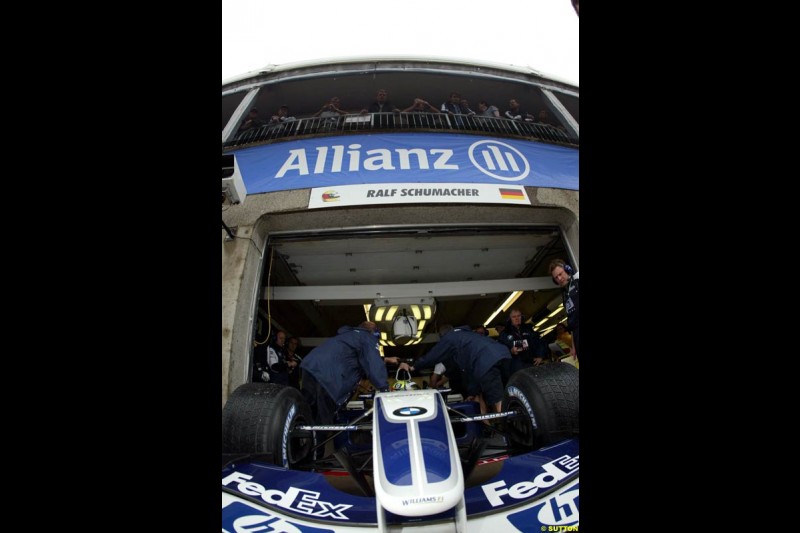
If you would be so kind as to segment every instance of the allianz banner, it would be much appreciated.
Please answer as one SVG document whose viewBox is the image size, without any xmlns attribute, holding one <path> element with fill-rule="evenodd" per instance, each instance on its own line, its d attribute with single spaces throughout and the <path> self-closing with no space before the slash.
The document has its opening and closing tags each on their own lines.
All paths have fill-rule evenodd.
<svg viewBox="0 0 800 533">
<path fill-rule="evenodd" d="M 381 135 L 352 135 L 283 142 L 236 151 L 235 155 L 248 194 L 294 189 L 361 184 L 394 183 L 477 183 L 531 186 L 579 190 L 579 153 L 577 149 L 526 141 L 451 134 L 385 134 Z"/>
</svg>

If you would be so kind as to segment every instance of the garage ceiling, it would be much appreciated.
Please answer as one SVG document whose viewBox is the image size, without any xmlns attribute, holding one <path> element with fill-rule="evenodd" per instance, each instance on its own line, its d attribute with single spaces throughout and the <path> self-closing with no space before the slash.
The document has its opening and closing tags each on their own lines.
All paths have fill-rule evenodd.
<svg viewBox="0 0 800 533">
<path fill-rule="evenodd" d="M 515 286 L 513 279 L 520 279 L 519 289 L 534 285 L 540 290 L 526 290 L 516 303 L 528 318 L 549 314 L 547 304 L 561 297 L 559 291 L 550 281 L 547 268 L 551 259 L 568 257 L 560 232 L 554 227 L 521 225 L 498 227 L 383 229 L 311 236 L 300 234 L 271 237 L 267 264 L 264 269 L 260 315 L 271 317 L 273 326 L 302 338 L 306 351 L 344 325 L 357 325 L 366 318 L 363 305 L 374 300 L 371 295 L 381 292 L 385 295 L 389 286 L 400 285 L 404 297 L 434 297 L 438 306 L 434 320 L 425 327 L 425 334 L 432 334 L 442 323 L 480 325 L 504 302 Z M 384 347 L 384 354 L 411 357 L 424 353 L 429 345 L 423 344 L 407 347 Z M 491 322 L 491 326 L 505 322 L 508 313 L 501 313 Z M 302 299 L 285 299 L 287 294 L 304 294 Z M 513 280 L 505 283 L 497 283 L 493 280 Z M 293 293 L 290 288 L 304 288 Z M 436 341 L 434 335 L 427 340 Z"/>
</svg>

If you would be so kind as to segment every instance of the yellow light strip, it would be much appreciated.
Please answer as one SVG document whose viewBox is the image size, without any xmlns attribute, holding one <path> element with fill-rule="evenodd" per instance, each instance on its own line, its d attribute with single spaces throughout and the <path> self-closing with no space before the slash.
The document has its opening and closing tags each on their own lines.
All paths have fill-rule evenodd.
<svg viewBox="0 0 800 533">
<path fill-rule="evenodd" d="M 503 304 L 485 321 L 483 325 L 486 326 L 502 311 L 505 312 L 521 295 L 524 291 L 513 291 L 509 296 Z"/>
<path fill-rule="evenodd" d="M 514 291 L 509 297 L 506 301 L 501 307 L 503 312 L 507 311 L 510 306 L 522 295 L 523 291 Z"/>
<path fill-rule="evenodd" d="M 555 326 L 556 325 L 552 325 L 538 332 L 541 336 L 543 336 L 552 331 Z"/>
</svg>

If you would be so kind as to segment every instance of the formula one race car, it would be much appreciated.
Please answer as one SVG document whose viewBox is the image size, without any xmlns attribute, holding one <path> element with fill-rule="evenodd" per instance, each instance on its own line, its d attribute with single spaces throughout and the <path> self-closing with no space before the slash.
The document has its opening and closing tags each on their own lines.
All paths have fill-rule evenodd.
<svg viewBox="0 0 800 533">
<path fill-rule="evenodd" d="M 426 389 L 378 392 L 341 410 L 334 426 L 313 425 L 310 409 L 297 389 L 266 383 L 249 383 L 236 388 L 223 409 L 222 532 L 269 531 L 296 532 L 414 531 L 562 531 L 577 530 L 579 515 L 578 369 L 562 362 L 525 369 L 512 375 L 505 389 L 502 412 L 480 415 L 478 402 L 448 401 L 447 390 Z"/>
</svg>

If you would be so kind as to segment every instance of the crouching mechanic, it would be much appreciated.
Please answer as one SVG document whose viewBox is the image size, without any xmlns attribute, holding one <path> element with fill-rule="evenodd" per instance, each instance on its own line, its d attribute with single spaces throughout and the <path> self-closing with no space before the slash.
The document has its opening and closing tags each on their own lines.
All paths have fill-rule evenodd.
<svg viewBox="0 0 800 533">
<path fill-rule="evenodd" d="M 467 325 L 456 328 L 446 323 L 439 328 L 440 340 L 433 349 L 410 366 L 406 363 L 400 363 L 399 368 L 411 371 L 431 367 L 451 357 L 462 371 L 471 393 L 479 386 L 487 405 L 493 407 L 495 412 L 501 412 L 504 387 L 508 379 L 511 356 L 507 348 L 490 338 L 474 332 Z"/>
<path fill-rule="evenodd" d="M 333 424 L 337 411 L 345 405 L 362 378 L 366 377 L 378 391 L 389 391 L 387 371 L 378 348 L 379 329 L 375 323 L 366 321 L 356 327 L 344 326 L 339 329 L 336 336 L 327 340 L 309 353 L 299 366 L 303 371 L 302 387 L 301 392 L 311 408 L 314 419 L 317 424 L 328 425 Z"/>
</svg>

